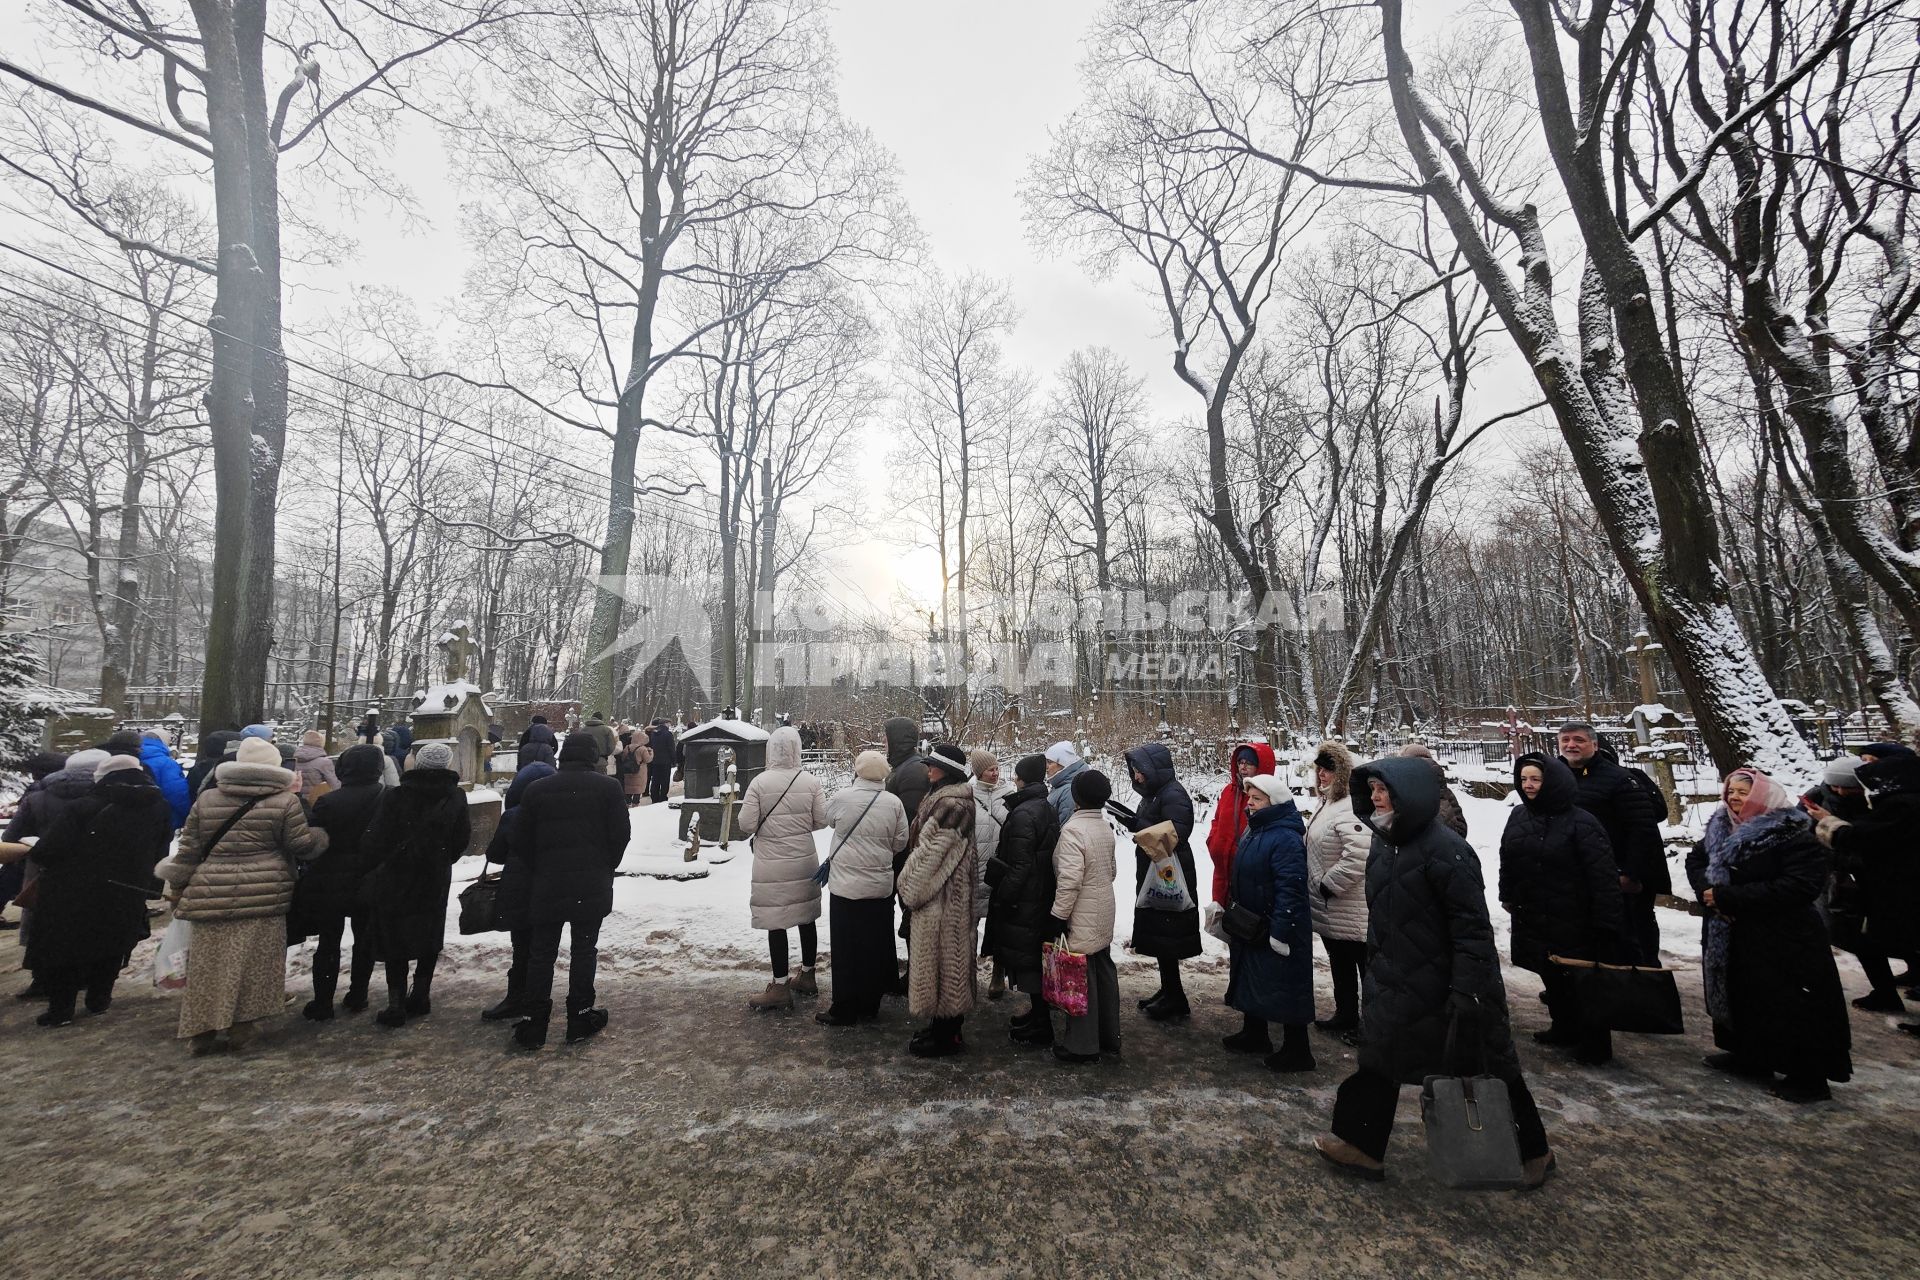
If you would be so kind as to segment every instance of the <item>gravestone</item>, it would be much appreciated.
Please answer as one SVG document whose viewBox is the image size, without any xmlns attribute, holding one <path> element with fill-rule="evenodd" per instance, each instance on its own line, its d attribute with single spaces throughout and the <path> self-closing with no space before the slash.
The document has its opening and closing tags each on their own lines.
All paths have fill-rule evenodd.
<svg viewBox="0 0 1920 1280">
<path fill-rule="evenodd" d="M 466 622 L 457 622 L 439 638 L 439 646 L 445 655 L 445 679 L 416 695 L 410 716 L 414 753 L 427 742 L 443 742 L 451 747 L 454 759 L 453 767 L 467 788 L 485 781 L 486 735 L 491 716 L 480 688 L 468 679 L 471 648 Z"/>
</svg>

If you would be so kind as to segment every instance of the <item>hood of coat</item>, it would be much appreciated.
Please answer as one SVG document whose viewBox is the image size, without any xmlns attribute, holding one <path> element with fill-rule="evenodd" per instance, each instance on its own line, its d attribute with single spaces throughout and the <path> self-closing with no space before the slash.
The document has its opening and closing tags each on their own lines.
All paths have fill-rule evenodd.
<svg viewBox="0 0 1920 1280">
<path fill-rule="evenodd" d="M 1351 796 L 1355 816 L 1392 845 L 1404 844 L 1419 835 L 1433 822 L 1439 809 L 1443 778 L 1430 761 L 1418 757 L 1388 756 L 1356 768 L 1352 773 Z M 1393 801 L 1393 818 L 1389 827 L 1376 826 L 1370 784 L 1376 777 L 1384 784 Z"/>
<path fill-rule="evenodd" d="M 1866 791 L 1870 802 L 1876 802 L 1903 792 L 1920 792 L 1920 756 L 1906 755 L 1891 755 L 1860 766 L 1856 772 L 1861 785 Z"/>
<path fill-rule="evenodd" d="M 359 744 L 342 752 L 336 762 L 335 772 L 342 785 L 358 785 L 379 782 L 383 779 L 385 755 L 379 748 L 370 744 Z"/>
<path fill-rule="evenodd" d="M 137 803 L 144 797 L 158 797 L 160 793 L 157 785 L 143 769 L 119 769 L 102 776 L 95 784 L 93 791 L 95 795 L 113 801 L 131 800 Z"/>
<path fill-rule="evenodd" d="M 297 764 L 310 764 L 318 760 L 327 758 L 328 754 L 323 746 L 311 746 L 303 744 L 294 748 L 294 758 Z"/>
<path fill-rule="evenodd" d="M 290 787 L 295 776 L 291 770 L 271 765 L 230 760 L 216 767 L 214 776 L 217 789 L 228 794 L 247 798 L 271 795 Z"/>
<path fill-rule="evenodd" d="M 452 769 L 425 767 L 413 767 L 402 774 L 401 787 L 424 792 L 442 792 L 456 790 L 460 781 L 458 772 Z"/>
<path fill-rule="evenodd" d="M 1242 744 L 1233 749 L 1230 774 L 1237 782 L 1240 776 L 1238 770 L 1240 763 L 1251 756 L 1255 764 L 1254 775 L 1272 775 L 1276 769 L 1276 758 L 1272 747 L 1264 741 L 1255 741 Z"/>
<path fill-rule="evenodd" d="M 144 763 L 150 764 L 160 760 L 172 760 L 172 753 L 163 740 L 149 735 L 143 735 L 139 744 L 138 758 Z"/>
<path fill-rule="evenodd" d="M 771 769 L 798 770 L 801 766 L 802 743 L 798 730 L 790 726 L 784 726 L 773 731 L 768 740 L 766 750 L 766 768 Z"/>
<path fill-rule="evenodd" d="M 1543 815 L 1557 815 L 1572 809 L 1578 795 L 1578 783 L 1570 767 L 1558 757 L 1539 752 L 1529 752 L 1516 759 L 1513 771 L 1514 785 L 1523 805 L 1532 813 Z M 1543 775 L 1543 784 L 1538 797 L 1529 800 L 1520 789 L 1521 769 L 1529 765 L 1539 768 Z"/>
<path fill-rule="evenodd" d="M 1349 794 L 1352 774 L 1355 764 L 1351 751 L 1344 742 L 1334 739 L 1328 739 L 1316 744 L 1314 760 L 1317 764 L 1323 756 L 1332 762 L 1334 779 L 1321 796 L 1323 802 L 1332 803 L 1344 798 Z"/>
<path fill-rule="evenodd" d="M 1163 743 L 1150 742 L 1128 751 L 1124 756 L 1135 791 L 1144 796 L 1154 795 L 1176 780 L 1175 766 L 1170 751 Z"/>
<path fill-rule="evenodd" d="M 42 784 L 43 789 L 60 799 L 67 800 L 87 794 L 95 785 L 92 768 L 77 769 L 65 769 L 48 776 Z"/>
<path fill-rule="evenodd" d="M 915 722 L 906 716 L 889 718 L 884 722 L 883 729 L 887 750 L 887 758 L 890 767 L 897 767 L 918 753 L 919 729 Z"/>
<path fill-rule="evenodd" d="M 536 763 L 550 766 L 555 763 L 555 754 L 552 745 L 543 741 L 534 741 L 520 746 L 517 751 L 517 761 L 520 767 Z"/>
</svg>

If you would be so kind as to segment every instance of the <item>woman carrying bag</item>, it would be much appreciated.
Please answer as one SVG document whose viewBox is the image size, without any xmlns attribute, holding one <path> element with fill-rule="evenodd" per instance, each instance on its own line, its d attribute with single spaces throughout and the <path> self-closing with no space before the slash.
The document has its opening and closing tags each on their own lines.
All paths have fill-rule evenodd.
<svg viewBox="0 0 1920 1280">
<path fill-rule="evenodd" d="M 1243 787 L 1248 820 L 1230 868 L 1229 902 L 1221 923 L 1229 936 L 1230 979 L 1224 1002 L 1243 1013 L 1243 1029 L 1222 1042 L 1229 1051 L 1263 1054 L 1267 1068 L 1284 1073 L 1312 1071 L 1317 1065 L 1306 1035 L 1313 1012 L 1311 945 L 1312 935 L 1303 822 L 1283 779 L 1270 774 L 1246 777 Z M 1281 1050 L 1274 1052 L 1268 1025 L 1277 1023 L 1284 1028 Z"/>
<path fill-rule="evenodd" d="M 906 847 L 910 828 L 901 800 L 883 788 L 890 769 L 883 754 L 866 750 L 855 761 L 853 784 L 836 793 L 825 807 L 833 832 L 829 857 L 822 869 L 829 889 L 829 912 L 834 964 L 830 1007 L 815 1014 L 816 1021 L 828 1026 L 847 1026 L 877 1017 L 884 996 L 896 982 L 892 900 L 894 855 Z"/>
<path fill-rule="evenodd" d="M 769 737 L 766 754 L 767 766 L 749 785 L 735 822 L 740 833 L 752 836 L 753 865 L 751 899 L 753 928 L 767 931 L 773 976 L 763 993 L 749 1000 L 749 1007 L 761 1011 L 792 1008 L 795 995 L 816 996 L 817 919 L 821 913 L 821 887 L 815 878 L 820 863 L 813 833 L 828 825 L 826 802 L 819 779 L 802 768 L 799 731 L 784 725 Z M 801 946 L 800 970 L 789 980 L 788 929 L 797 927 Z"/>
</svg>

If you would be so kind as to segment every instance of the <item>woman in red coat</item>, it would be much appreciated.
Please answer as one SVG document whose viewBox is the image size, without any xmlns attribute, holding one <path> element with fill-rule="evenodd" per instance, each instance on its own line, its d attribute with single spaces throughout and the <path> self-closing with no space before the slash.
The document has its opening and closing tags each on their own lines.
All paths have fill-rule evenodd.
<svg viewBox="0 0 1920 1280">
<path fill-rule="evenodd" d="M 1273 749 L 1266 742 L 1250 742 L 1234 748 L 1230 763 L 1231 785 L 1217 801 L 1207 839 L 1207 844 L 1213 868 L 1212 901 L 1224 908 L 1230 897 L 1230 874 L 1233 855 L 1241 836 L 1247 828 L 1248 818 L 1244 805 L 1238 802 L 1244 791 L 1245 780 L 1253 776 L 1274 774 L 1276 765 Z"/>
</svg>

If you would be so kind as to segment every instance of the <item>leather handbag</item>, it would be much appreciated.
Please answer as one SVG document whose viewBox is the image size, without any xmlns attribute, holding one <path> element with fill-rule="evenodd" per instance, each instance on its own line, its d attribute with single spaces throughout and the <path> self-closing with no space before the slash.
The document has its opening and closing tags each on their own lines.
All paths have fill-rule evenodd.
<svg viewBox="0 0 1920 1280">
<path fill-rule="evenodd" d="M 1261 941 L 1267 934 L 1267 922 L 1262 916 L 1236 902 L 1230 902 L 1222 914 L 1221 925 L 1230 938 L 1245 943 Z"/>
<path fill-rule="evenodd" d="M 468 935 L 498 931 L 498 898 L 503 872 L 487 872 L 483 867 L 482 873 L 458 894 L 459 907 L 458 930 L 461 935 Z"/>
<path fill-rule="evenodd" d="M 1509 1095 L 1505 1082 L 1484 1072 L 1484 1047 L 1476 1027 L 1469 1039 L 1479 1048 L 1477 1065 L 1469 1072 L 1457 1066 L 1462 1018 L 1456 1013 L 1449 1022 L 1442 1062 L 1462 1074 L 1426 1076 L 1420 1100 L 1429 1169 L 1438 1182 L 1456 1189 L 1483 1190 L 1513 1189 L 1521 1185 L 1523 1171 Z"/>
<path fill-rule="evenodd" d="M 1566 971 L 1573 978 L 1583 1019 L 1595 1026 L 1618 1032 L 1665 1035 L 1685 1034 L 1684 1016 L 1673 970 L 1659 967 L 1605 964 L 1553 955 L 1548 960 Z"/>
</svg>

